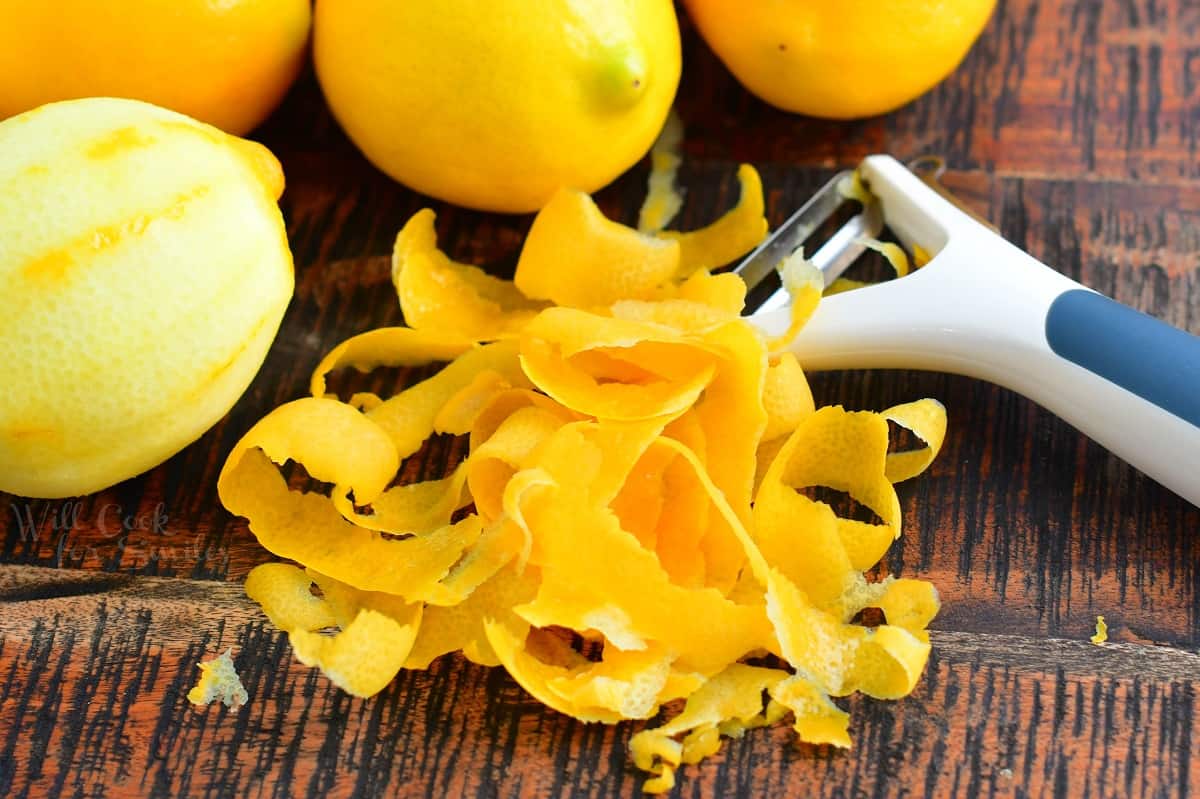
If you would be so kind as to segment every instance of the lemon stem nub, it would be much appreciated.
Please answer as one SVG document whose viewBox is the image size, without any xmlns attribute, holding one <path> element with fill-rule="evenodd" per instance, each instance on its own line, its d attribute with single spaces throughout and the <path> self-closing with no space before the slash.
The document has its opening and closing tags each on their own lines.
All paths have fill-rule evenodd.
<svg viewBox="0 0 1200 799">
<path fill-rule="evenodd" d="M 643 95 L 647 84 L 647 62 L 643 49 L 633 43 L 626 42 L 605 47 L 597 59 L 598 66 L 597 85 L 598 95 L 605 104 L 623 108 L 632 105 Z"/>
</svg>

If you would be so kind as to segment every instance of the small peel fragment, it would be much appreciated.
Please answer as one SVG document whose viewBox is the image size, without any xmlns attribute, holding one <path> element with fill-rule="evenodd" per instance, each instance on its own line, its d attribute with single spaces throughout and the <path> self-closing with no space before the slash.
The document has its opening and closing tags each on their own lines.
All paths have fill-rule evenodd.
<svg viewBox="0 0 1200 799">
<path fill-rule="evenodd" d="M 719 748 L 719 729 L 728 735 L 755 725 L 756 720 L 765 713 L 763 702 L 764 691 L 771 691 L 789 675 L 786 671 L 734 663 L 707 681 L 689 697 L 683 710 L 664 725 L 635 734 L 628 745 L 636 767 L 654 775 L 642 786 L 645 793 L 662 793 L 674 787 L 676 769 L 684 762 L 695 762 Z"/>
<path fill-rule="evenodd" d="M 219 700 L 231 710 L 236 710 L 248 702 L 248 695 L 237 672 L 231 656 L 232 649 L 228 649 L 218 657 L 197 664 L 201 671 L 201 675 L 197 683 L 187 694 L 187 698 L 193 705 L 204 706 Z"/>
<path fill-rule="evenodd" d="M 828 695 L 809 679 L 797 674 L 779 682 L 769 689 L 772 700 L 793 713 L 794 719 L 794 728 L 801 740 L 813 744 L 828 744 L 844 749 L 852 746 L 849 731 L 849 714 L 831 701 Z"/>
</svg>

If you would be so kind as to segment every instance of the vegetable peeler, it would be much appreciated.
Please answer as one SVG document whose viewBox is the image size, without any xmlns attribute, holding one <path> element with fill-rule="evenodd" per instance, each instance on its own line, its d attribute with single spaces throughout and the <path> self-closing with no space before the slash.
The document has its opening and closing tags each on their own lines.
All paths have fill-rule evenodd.
<svg viewBox="0 0 1200 799">
<path fill-rule="evenodd" d="M 909 167 L 884 154 L 864 159 L 857 172 L 872 198 L 806 258 L 823 271 L 827 286 L 866 251 L 866 244 L 887 227 L 910 253 L 917 246 L 932 258 L 908 276 L 825 297 L 790 346 L 805 369 L 900 368 L 949 372 L 993 382 L 1030 398 L 1193 504 L 1200 505 L 1200 339 L 1082 286 L 1023 252 L 965 209 L 936 182 L 940 172 L 932 159 L 920 159 Z M 786 293 L 761 290 L 783 259 L 800 249 L 847 201 L 840 187 L 852 171 L 836 176 L 734 270 L 748 282 L 748 318 L 768 336 L 785 333 L 790 321 Z"/>
</svg>

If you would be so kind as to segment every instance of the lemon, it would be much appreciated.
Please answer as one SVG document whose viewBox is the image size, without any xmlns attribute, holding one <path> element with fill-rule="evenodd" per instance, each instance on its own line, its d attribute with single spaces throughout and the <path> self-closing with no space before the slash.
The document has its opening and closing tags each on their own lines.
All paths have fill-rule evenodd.
<svg viewBox="0 0 1200 799">
<path fill-rule="evenodd" d="M 495 211 L 524 212 L 539 209 L 560 187 L 592 192 L 611 181 L 645 155 L 666 119 L 680 77 L 680 32 L 671 0 L 543 0 L 531 6 L 527 0 L 441 0 L 437 2 L 395 2 L 391 0 L 317 0 L 314 23 L 314 55 L 318 77 L 335 116 L 366 157 L 390 176 L 421 192 L 462 205 Z"/>
<path fill-rule="evenodd" d="M 258 126 L 281 100 L 304 64 L 311 22 L 310 0 L 129 0 L 102 2 L 95 0 L 54 0 L 50 2 L 0 0 L 0 119 L 50 102 L 93 96 L 125 97 L 155 103 L 240 135 Z"/>
<path fill-rule="evenodd" d="M 201 435 L 229 410 L 257 372 L 276 333 L 293 287 L 292 262 L 277 199 L 284 185 L 280 165 L 266 149 L 170 111 L 131 100 L 91 99 L 50 104 L 0 123 L 0 293 L 7 306 L 0 323 L 0 490 L 28 496 L 59 497 L 93 492 L 153 467 Z"/>
<path fill-rule="evenodd" d="M 784 110 L 822 117 L 846 119 L 875 115 L 895 109 L 929 90 L 956 68 L 984 27 L 996 0 L 713 0 L 685 0 L 684 4 L 708 44 L 742 84 L 761 99 Z"/>
</svg>

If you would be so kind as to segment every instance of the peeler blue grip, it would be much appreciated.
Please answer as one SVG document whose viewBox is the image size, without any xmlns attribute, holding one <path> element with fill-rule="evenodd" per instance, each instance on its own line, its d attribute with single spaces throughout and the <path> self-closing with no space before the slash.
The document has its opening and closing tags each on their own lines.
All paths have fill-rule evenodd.
<svg viewBox="0 0 1200 799">
<path fill-rule="evenodd" d="M 1200 426 L 1200 350 L 1200 338 L 1091 291 L 1073 289 L 1063 293 L 1051 303 L 1046 319 L 1045 332 L 1049 347 L 1058 355 L 1112 382 L 1196 426 Z"/>
</svg>

